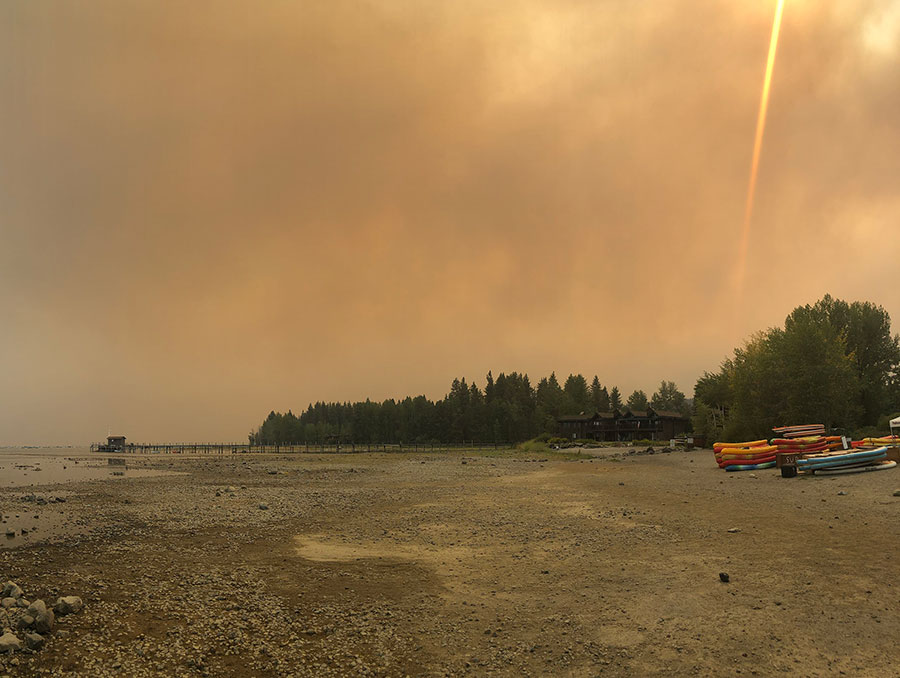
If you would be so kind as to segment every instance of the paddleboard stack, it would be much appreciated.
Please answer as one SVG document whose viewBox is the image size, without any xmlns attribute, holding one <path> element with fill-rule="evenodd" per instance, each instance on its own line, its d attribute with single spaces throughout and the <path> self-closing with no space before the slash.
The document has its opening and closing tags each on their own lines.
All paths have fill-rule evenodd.
<svg viewBox="0 0 900 678">
<path fill-rule="evenodd" d="M 719 467 L 727 471 L 739 471 L 771 468 L 775 466 L 775 455 L 777 447 L 769 444 L 766 440 L 733 443 L 723 442 L 715 442 L 714 449 L 716 461 Z"/>
<path fill-rule="evenodd" d="M 850 452 L 825 452 L 807 455 L 797 461 L 798 469 L 818 475 L 833 475 L 849 473 L 855 473 L 888 469 L 896 466 L 896 462 L 886 460 L 886 446 L 869 450 L 858 450 Z"/>
<path fill-rule="evenodd" d="M 772 429 L 774 433 L 782 438 L 786 438 L 790 439 L 797 438 L 802 438 L 814 436 L 825 436 L 825 426 L 822 424 L 806 424 L 804 425 L 798 425 L 775 427 Z"/>
</svg>

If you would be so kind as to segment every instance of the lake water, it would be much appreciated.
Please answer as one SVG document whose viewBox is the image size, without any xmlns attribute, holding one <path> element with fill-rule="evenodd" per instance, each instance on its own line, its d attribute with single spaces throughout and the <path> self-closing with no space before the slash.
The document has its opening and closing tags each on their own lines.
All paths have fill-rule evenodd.
<svg viewBox="0 0 900 678">
<path fill-rule="evenodd" d="M 67 498 L 73 494 L 72 482 L 106 480 L 113 481 L 139 477 L 172 475 L 176 472 L 146 468 L 145 464 L 158 459 L 143 455 L 120 455 L 93 453 L 85 448 L 0 448 L 0 491 L 11 487 L 11 492 L 0 494 L 0 502 L 4 507 L 0 514 L 0 549 L 13 548 L 60 538 L 70 538 L 90 532 L 92 522 L 73 514 L 68 508 Z M 110 459 L 123 460 L 125 464 L 109 464 Z"/>
<path fill-rule="evenodd" d="M 148 458 L 142 455 L 123 455 L 91 453 L 88 447 L 78 448 L 0 448 L 0 487 L 33 487 L 90 480 L 114 480 L 128 478 L 167 475 L 171 472 L 142 467 Z M 125 460 L 125 465 L 110 465 L 109 458 Z"/>
</svg>

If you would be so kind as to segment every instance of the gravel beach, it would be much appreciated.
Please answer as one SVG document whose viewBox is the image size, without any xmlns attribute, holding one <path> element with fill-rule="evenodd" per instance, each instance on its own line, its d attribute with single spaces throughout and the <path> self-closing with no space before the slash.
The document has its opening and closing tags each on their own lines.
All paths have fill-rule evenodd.
<svg viewBox="0 0 900 678">
<path fill-rule="evenodd" d="M 782 478 L 775 470 L 728 474 L 716 468 L 710 450 L 649 455 L 620 452 L 574 459 L 555 453 L 317 455 L 129 458 L 129 466 L 180 472 L 176 474 L 0 489 L 0 509 L 7 526 L 24 519 L 49 528 L 0 547 L 0 582 L 14 581 L 31 601 L 78 595 L 85 603 L 78 613 L 58 615 L 42 649 L 0 655 L 0 676 L 425 676 L 830 675 L 896 676 L 900 658 L 895 629 L 900 628 L 900 496 L 900 470 L 830 478 Z"/>
</svg>

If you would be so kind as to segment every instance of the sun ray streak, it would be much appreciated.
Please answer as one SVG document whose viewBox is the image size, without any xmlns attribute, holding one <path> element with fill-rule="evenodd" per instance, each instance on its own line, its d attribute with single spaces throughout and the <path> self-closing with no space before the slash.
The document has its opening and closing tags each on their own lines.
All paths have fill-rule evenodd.
<svg viewBox="0 0 900 678">
<path fill-rule="evenodd" d="M 778 0 L 772 30 L 757 122 L 746 201 L 738 253 L 737 272 L 737 290 L 739 300 L 743 292 L 750 231 L 759 164 L 763 139 L 777 46 L 785 0 Z"/>
</svg>

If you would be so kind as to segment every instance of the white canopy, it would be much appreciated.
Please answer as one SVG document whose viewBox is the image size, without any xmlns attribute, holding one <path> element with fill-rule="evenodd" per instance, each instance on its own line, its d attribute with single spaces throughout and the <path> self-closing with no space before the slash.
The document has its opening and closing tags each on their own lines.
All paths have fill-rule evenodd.
<svg viewBox="0 0 900 678">
<path fill-rule="evenodd" d="M 893 434 L 893 429 L 897 428 L 900 429 L 900 416 L 899 416 L 891 420 L 890 421 L 890 427 Z"/>
</svg>

